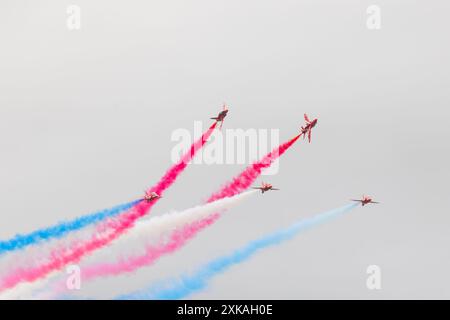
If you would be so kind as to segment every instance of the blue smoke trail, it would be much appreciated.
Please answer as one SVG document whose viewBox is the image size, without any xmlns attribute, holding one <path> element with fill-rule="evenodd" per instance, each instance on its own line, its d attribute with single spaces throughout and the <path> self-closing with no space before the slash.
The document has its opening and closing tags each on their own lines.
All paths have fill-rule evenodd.
<svg viewBox="0 0 450 320">
<path fill-rule="evenodd" d="M 251 242 L 230 254 L 216 259 L 200 268 L 196 272 L 191 275 L 184 275 L 178 278 L 165 281 L 146 289 L 129 294 L 117 297 L 117 299 L 162 299 L 166 300 L 181 299 L 193 293 L 204 289 L 207 285 L 209 280 L 215 276 L 225 271 L 233 265 L 243 262 L 251 257 L 261 249 L 279 244 L 290 239 L 300 232 L 304 231 L 333 219 L 349 211 L 357 206 L 357 202 L 348 205 L 299 221 L 287 228 L 278 231 Z"/>
<path fill-rule="evenodd" d="M 60 238 L 71 232 L 78 230 L 107 218 L 115 216 L 130 208 L 142 200 L 136 200 L 131 202 L 123 204 L 78 218 L 70 221 L 60 223 L 51 227 L 40 229 L 24 235 L 19 234 L 8 240 L 0 241 L 0 255 L 6 252 L 16 251 L 41 242 L 56 238 Z"/>
</svg>

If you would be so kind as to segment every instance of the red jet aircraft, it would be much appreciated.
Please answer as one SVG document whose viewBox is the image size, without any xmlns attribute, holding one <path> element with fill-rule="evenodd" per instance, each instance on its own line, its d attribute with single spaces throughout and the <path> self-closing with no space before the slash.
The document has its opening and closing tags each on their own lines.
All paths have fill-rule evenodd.
<svg viewBox="0 0 450 320">
<path fill-rule="evenodd" d="M 279 190 L 281 189 L 273 188 L 273 186 L 271 184 L 262 182 L 262 186 L 260 187 L 252 187 L 253 189 L 257 189 L 261 190 L 262 193 L 265 193 L 266 191 L 275 190 Z"/>
<path fill-rule="evenodd" d="M 155 192 L 150 192 L 146 191 L 143 199 L 141 200 L 144 200 L 148 202 L 151 202 L 157 199 L 163 197 L 159 195 Z"/>
<path fill-rule="evenodd" d="M 308 136 L 308 141 L 311 142 L 311 135 L 312 129 L 317 123 L 318 119 L 310 120 L 309 119 L 307 115 L 308 114 L 304 114 L 304 118 L 306 122 L 306 125 L 301 127 L 301 133 L 305 139 L 307 133 Z"/>
<path fill-rule="evenodd" d="M 371 197 L 369 196 L 367 196 L 363 195 L 363 198 L 360 200 L 351 199 L 351 201 L 360 202 L 361 202 L 362 206 L 364 206 L 368 204 L 379 204 L 379 202 L 377 202 L 373 201 Z"/>
<path fill-rule="evenodd" d="M 228 108 L 226 104 L 223 105 L 223 110 L 219 113 L 217 117 L 209 118 L 211 119 L 221 123 L 219 129 L 221 129 L 225 118 L 226 117 L 228 112 Z"/>
</svg>

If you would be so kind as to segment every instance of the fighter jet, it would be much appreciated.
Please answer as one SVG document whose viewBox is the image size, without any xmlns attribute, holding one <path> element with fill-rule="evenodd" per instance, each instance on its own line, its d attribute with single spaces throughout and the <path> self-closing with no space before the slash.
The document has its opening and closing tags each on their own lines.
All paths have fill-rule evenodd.
<svg viewBox="0 0 450 320">
<path fill-rule="evenodd" d="M 366 196 L 364 194 L 361 200 L 351 199 L 351 201 L 359 202 L 364 206 L 368 204 L 379 204 L 379 202 L 377 202 L 373 201 L 371 197 L 370 196 Z"/>
<path fill-rule="evenodd" d="M 315 119 L 311 121 L 308 117 L 307 114 L 304 114 L 304 118 L 306 122 L 306 125 L 301 127 L 301 136 L 302 134 L 305 139 L 306 135 L 308 135 L 308 141 L 311 142 L 311 135 L 312 129 L 317 123 L 318 119 Z"/>
<path fill-rule="evenodd" d="M 226 117 L 228 112 L 228 108 L 226 104 L 223 105 L 223 110 L 219 113 L 217 117 L 213 117 L 209 119 L 211 119 L 221 123 L 219 129 L 221 129 L 225 118 Z"/>
<path fill-rule="evenodd" d="M 146 191 L 143 199 L 142 200 L 149 202 L 151 202 L 157 199 L 163 197 L 161 196 L 155 192 L 150 192 Z"/>
<path fill-rule="evenodd" d="M 257 189 L 261 190 L 262 194 L 268 191 L 273 190 L 279 190 L 281 189 L 274 188 L 271 184 L 263 182 L 262 183 L 261 187 L 252 187 L 252 189 Z"/>
</svg>

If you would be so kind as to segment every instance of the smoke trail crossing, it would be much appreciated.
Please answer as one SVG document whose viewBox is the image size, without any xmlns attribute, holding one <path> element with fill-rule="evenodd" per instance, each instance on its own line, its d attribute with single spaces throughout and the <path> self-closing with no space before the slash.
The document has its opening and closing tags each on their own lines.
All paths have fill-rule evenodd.
<svg viewBox="0 0 450 320">
<path fill-rule="evenodd" d="M 251 190 L 235 196 L 222 199 L 206 204 L 187 209 L 183 211 L 165 214 L 160 216 L 154 217 L 146 221 L 138 222 L 131 232 L 123 236 L 116 244 L 123 245 L 118 248 L 108 248 L 108 255 L 113 252 L 119 250 L 119 256 L 114 262 L 108 263 L 98 263 L 82 267 L 83 273 L 83 283 L 98 277 L 113 276 L 124 273 L 130 273 L 142 267 L 150 265 L 159 256 L 158 245 L 153 245 L 148 241 L 152 238 L 160 239 L 165 233 L 175 232 L 180 227 L 201 219 L 216 212 L 220 212 L 231 209 L 249 197 L 260 192 L 256 190 Z M 137 243 L 146 243 L 145 253 L 140 255 L 133 255 L 125 256 L 126 253 L 130 251 L 130 244 Z M 65 291 L 65 281 L 60 281 L 53 288 L 54 293 L 58 295 Z"/>
<path fill-rule="evenodd" d="M 129 294 L 117 297 L 117 299 L 181 299 L 186 297 L 193 293 L 203 290 L 214 276 L 221 274 L 234 265 L 244 262 L 261 250 L 281 243 L 292 238 L 299 233 L 334 219 L 359 205 L 353 203 L 348 205 L 299 221 L 287 228 L 278 231 L 253 241 L 229 254 L 218 258 L 208 263 L 190 275 L 184 275 L 175 279 L 165 281 L 146 289 Z"/>
<path fill-rule="evenodd" d="M 153 206 L 160 199 L 157 199 L 151 202 L 141 201 L 126 212 L 114 219 L 110 219 L 101 224 L 91 238 L 86 241 L 81 241 L 77 243 L 69 248 L 65 248 L 51 252 L 46 262 L 35 266 L 30 266 L 23 268 L 17 268 L 3 278 L 0 284 L 0 292 L 11 288 L 21 282 L 31 282 L 43 278 L 55 271 L 59 270 L 70 263 L 76 263 L 85 256 L 109 244 L 114 240 L 121 236 L 124 232 L 133 227 L 136 220 L 146 215 Z M 156 185 L 148 190 L 148 192 L 155 192 L 160 195 L 169 187 L 174 183 L 177 178 L 184 170 L 195 155 L 197 151 L 201 149 L 215 129 L 217 122 L 214 122 L 206 132 L 196 141 L 192 144 L 190 148 L 175 165 L 171 166 L 165 174 Z"/>
<path fill-rule="evenodd" d="M 4 253 L 19 250 L 48 240 L 61 238 L 71 232 L 76 231 L 98 222 L 107 218 L 113 217 L 129 209 L 138 203 L 141 200 L 136 200 L 94 213 L 77 218 L 73 220 L 59 223 L 53 226 L 37 230 L 23 235 L 19 234 L 8 240 L 0 241 L 0 256 Z"/>
<path fill-rule="evenodd" d="M 119 262 L 115 264 L 106 264 L 95 267 L 88 270 L 84 269 L 84 279 L 88 274 L 88 278 L 92 278 L 109 275 L 117 275 L 126 272 L 131 272 L 136 270 L 141 267 L 152 264 L 163 255 L 173 253 L 182 247 L 187 241 L 191 239 L 202 230 L 211 225 L 218 220 L 220 216 L 220 212 L 215 212 L 185 224 L 182 228 L 175 229 L 169 236 L 168 240 L 156 246 L 148 246 L 143 254 Z M 263 169 L 270 167 L 270 165 L 290 148 L 298 139 L 300 135 L 297 136 L 275 148 L 261 159 L 250 165 L 217 192 L 211 195 L 207 201 L 208 204 L 218 200 L 238 195 L 250 187 L 259 176 Z"/>
</svg>

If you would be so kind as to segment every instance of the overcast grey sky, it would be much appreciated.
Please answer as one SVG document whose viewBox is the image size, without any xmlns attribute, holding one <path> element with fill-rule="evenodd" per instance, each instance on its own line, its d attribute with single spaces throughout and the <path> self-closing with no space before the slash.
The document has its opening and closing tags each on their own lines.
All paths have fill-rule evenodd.
<svg viewBox="0 0 450 320">
<path fill-rule="evenodd" d="M 365 1 L 355 0 L 273 1 L 262 0 L 126 1 L 108 0 L 44 1 L 4 0 L 0 5 L 0 239 L 133 199 L 159 178 L 170 164 L 173 131 L 182 128 L 193 131 L 194 121 L 203 121 L 206 128 L 225 100 L 231 108 L 224 128 L 279 129 L 281 141 L 293 136 L 303 122 L 303 112 L 320 119 L 311 144 L 300 142 L 284 155 L 277 175 L 264 178 L 283 190 L 254 197 L 225 215 L 217 224 L 203 232 L 180 251 L 133 275 L 98 281 L 84 286 L 83 295 L 107 297 L 147 286 L 155 280 L 189 270 L 295 220 L 345 204 L 350 199 L 368 192 L 383 204 L 360 208 L 337 221 L 300 235 L 282 246 L 271 248 L 214 279 L 206 291 L 191 296 L 196 299 L 262 299 L 361 298 L 375 299 L 450 298 L 449 212 L 448 195 L 450 69 L 448 33 L 449 1 Z M 152 215 L 196 205 L 242 169 L 243 165 L 191 165 L 154 209 Z M 382 270 L 382 290 L 366 289 L 366 267 L 375 264 Z M 81 8 L 81 30 L 67 30 L 67 6 L 74 3 Z M 381 30 L 369 30 L 366 24 L 368 5 L 381 7 Z"/>
</svg>

